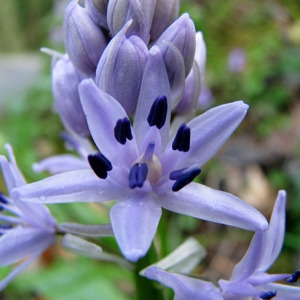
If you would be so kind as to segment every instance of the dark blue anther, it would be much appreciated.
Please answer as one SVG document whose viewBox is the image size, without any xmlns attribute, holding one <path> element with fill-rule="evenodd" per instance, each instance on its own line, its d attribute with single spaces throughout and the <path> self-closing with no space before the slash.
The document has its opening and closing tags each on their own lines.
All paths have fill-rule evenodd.
<svg viewBox="0 0 300 300">
<path fill-rule="evenodd" d="M 277 295 L 277 291 L 273 292 L 274 291 L 267 291 L 269 292 L 265 292 L 260 295 L 259 298 L 266 300 L 269 300 L 273 298 Z"/>
<path fill-rule="evenodd" d="M 142 187 L 146 179 L 148 172 L 148 167 L 146 163 L 137 163 L 132 166 L 132 167 L 129 174 L 129 186 L 132 190 L 133 189 L 137 187 Z"/>
<path fill-rule="evenodd" d="M 126 139 L 131 140 L 132 140 L 131 126 L 130 123 L 129 119 L 125 117 L 126 118 L 120 119 L 118 120 L 114 129 L 114 135 L 116 139 L 119 143 L 123 145 L 126 143 Z"/>
<path fill-rule="evenodd" d="M 200 174 L 201 170 L 199 167 L 188 167 L 190 168 L 185 168 L 178 170 L 172 171 L 170 174 L 169 179 L 171 180 L 175 180 L 175 182 L 172 187 L 172 191 L 176 192 L 177 191 L 178 191 L 191 182 L 192 182 L 195 177 L 199 174 Z"/>
<path fill-rule="evenodd" d="M 291 276 L 285 279 L 286 282 L 291 283 L 295 283 L 300 277 L 300 270 L 297 270 L 295 273 L 291 274 Z"/>
<path fill-rule="evenodd" d="M 4 209 L 2 205 L 1 204 L 6 204 L 9 202 L 6 200 L 6 196 L 1 192 L 0 191 L 0 211 L 2 211 Z"/>
<path fill-rule="evenodd" d="M 161 96 L 156 98 L 152 105 L 147 119 L 149 126 L 155 126 L 159 129 L 160 129 L 164 126 L 166 119 L 168 107 L 167 99 L 165 96 Z"/>
<path fill-rule="evenodd" d="M 88 156 L 88 160 L 90 165 L 92 169 L 99 178 L 104 179 L 107 177 L 107 172 L 112 170 L 112 165 L 111 163 L 102 153 L 98 152 L 97 153 L 89 155 Z"/>
<path fill-rule="evenodd" d="M 13 228 L 13 226 L 8 224 L 0 224 L 0 229 L 9 229 Z"/>
<path fill-rule="evenodd" d="M 191 132 L 189 127 L 184 123 L 182 123 L 177 132 L 172 144 L 172 149 L 184 152 L 188 152 L 190 148 L 190 140 Z"/>
</svg>

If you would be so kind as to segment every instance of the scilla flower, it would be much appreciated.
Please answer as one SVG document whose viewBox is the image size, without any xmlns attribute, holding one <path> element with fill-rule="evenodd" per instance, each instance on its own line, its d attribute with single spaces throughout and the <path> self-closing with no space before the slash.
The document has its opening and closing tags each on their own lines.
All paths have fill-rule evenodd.
<svg viewBox="0 0 300 300">
<path fill-rule="evenodd" d="M 265 272 L 274 262 L 280 253 L 283 242 L 285 229 L 285 211 L 286 195 L 285 191 L 280 191 L 277 198 L 273 211 L 268 230 L 264 231 L 256 232 L 254 236 L 247 252 L 240 262 L 236 265 L 229 281 L 221 280 L 219 282 L 220 288 L 215 286 L 210 282 L 205 281 L 180 274 L 168 272 L 156 266 L 151 266 L 146 269 L 144 274 L 147 278 L 156 280 L 173 289 L 175 293 L 175 300 L 195 299 L 238 300 L 261 300 L 259 299 L 293 300 L 300 299 L 300 288 L 290 286 L 286 284 L 279 284 L 274 282 L 284 279 L 288 282 L 295 282 L 299 277 L 299 271 L 291 275 L 287 274 L 269 274 Z"/>
<path fill-rule="evenodd" d="M 192 181 L 200 172 L 200 166 L 210 159 L 229 137 L 245 116 L 248 106 L 240 101 L 217 107 L 185 124 L 181 124 L 174 136 L 169 137 L 171 113 L 169 80 L 161 53 L 157 46 L 150 50 L 143 78 L 133 126 L 122 106 L 111 96 L 100 90 L 91 79 L 84 80 L 79 87 L 81 101 L 93 139 L 99 151 L 88 156 L 90 168 L 62 173 L 14 190 L 14 195 L 25 201 L 50 203 L 84 201 L 99 201 L 118 200 L 112 208 L 110 214 L 113 231 L 121 251 L 128 260 L 135 261 L 146 254 L 155 235 L 163 208 L 176 212 L 207 220 L 239 227 L 250 230 L 267 230 L 267 220 L 255 209 L 233 195 L 212 189 Z"/>
<path fill-rule="evenodd" d="M 0 248 L 0 266 L 5 266 L 19 262 L 22 262 L 15 267 L 9 275 L 0 282 L 0 290 L 4 289 L 9 282 L 18 274 L 22 271 L 35 259 L 55 242 L 56 221 L 44 205 L 36 203 L 26 203 L 21 201 L 17 198 L 11 198 L 4 195 L 0 194 Z M 26 183 L 16 163 L 11 147 L 8 145 L 6 146 L 9 156 L 10 162 L 4 156 L 0 156 L 1 169 L 10 195 L 13 188 L 24 186 Z"/>
</svg>

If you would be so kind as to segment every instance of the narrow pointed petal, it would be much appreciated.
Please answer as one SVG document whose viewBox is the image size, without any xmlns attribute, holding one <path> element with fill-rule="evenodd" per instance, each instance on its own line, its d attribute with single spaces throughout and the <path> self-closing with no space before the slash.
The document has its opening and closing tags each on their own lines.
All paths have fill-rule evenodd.
<svg viewBox="0 0 300 300">
<path fill-rule="evenodd" d="M 145 255 L 149 249 L 155 235 L 162 211 L 159 203 L 146 194 L 138 193 L 132 193 L 129 197 L 116 203 L 111 210 L 110 216 L 113 229 L 116 239 L 121 250 L 126 259 L 134 262 Z"/>
<path fill-rule="evenodd" d="M 89 166 L 87 162 L 81 158 L 75 156 L 70 154 L 61 154 L 63 155 L 58 155 L 49 157 L 39 162 L 40 163 L 35 163 L 33 166 L 34 171 L 38 173 L 45 171 L 48 171 L 51 175 L 60 173 L 74 170 L 87 169 Z"/>
<path fill-rule="evenodd" d="M 206 282 L 202 280 L 197 279 L 188 277 L 180 274 L 172 273 L 167 272 L 162 269 L 155 266 L 151 266 L 145 270 L 145 276 L 150 279 L 156 280 L 162 284 L 171 288 L 174 290 L 175 294 L 174 300 L 183 300 L 187 299 L 192 300 L 213 300 L 223 300 L 223 297 L 219 289 L 210 282 Z"/>
<path fill-rule="evenodd" d="M 235 267 L 232 273 L 230 280 L 231 283 L 239 283 L 243 281 L 248 279 L 252 274 L 256 272 L 260 265 L 266 246 L 264 239 L 266 234 L 262 231 L 258 231 L 253 238 L 247 252 L 239 263 Z"/>
<path fill-rule="evenodd" d="M 160 200 L 162 207 L 171 211 L 191 216 L 205 220 L 232 226 L 238 227 L 243 229 L 256 231 L 259 230 L 266 230 L 268 227 L 268 222 L 261 213 L 245 202 L 235 196 L 228 193 L 212 189 L 203 185 L 195 183 L 191 183 L 178 192 L 170 192 L 165 194 Z"/>
<path fill-rule="evenodd" d="M 271 218 L 268 231 L 264 234 L 266 234 L 265 240 L 266 238 L 266 246 L 263 258 L 260 267 L 258 271 L 266 271 L 275 261 L 279 255 L 283 244 L 285 232 L 285 218 L 286 196 L 286 192 L 282 190 L 283 191 L 279 191 L 278 196 L 274 205 L 274 206 Z"/>
<path fill-rule="evenodd" d="M 109 177 L 104 180 L 99 179 L 92 170 L 80 170 L 76 171 L 67 172 L 55 175 L 34 183 L 28 184 L 13 191 L 13 195 L 19 199 L 25 201 L 44 203 L 58 203 L 81 202 L 88 202 L 107 201 L 117 199 L 125 189 L 118 185 Z"/>
<path fill-rule="evenodd" d="M 34 228 L 24 228 L 20 227 L 18 228 L 12 229 L 0 237 L 0 266 L 5 266 L 16 262 L 32 254 L 37 252 L 41 253 L 51 245 L 55 242 L 55 234 L 49 234 L 47 238 L 45 231 Z"/>
<path fill-rule="evenodd" d="M 1 291 L 6 288 L 6 287 L 14 278 L 31 264 L 41 253 L 37 252 L 38 253 L 34 253 L 31 257 L 20 264 L 13 269 L 4 279 L 0 281 L 0 291 Z"/>
<path fill-rule="evenodd" d="M 137 144 L 140 146 L 144 138 L 150 127 L 147 121 L 147 117 L 155 100 L 159 97 L 164 96 L 167 98 L 168 108 L 165 124 L 160 130 L 162 140 L 164 145 L 168 139 L 169 128 L 170 124 L 171 112 L 170 105 L 170 89 L 168 77 L 162 56 L 160 50 L 156 47 L 152 47 L 149 53 L 148 60 L 145 69 L 142 81 L 141 86 L 133 127 L 136 134 Z"/>
<path fill-rule="evenodd" d="M 133 162 L 138 158 L 134 135 L 132 140 L 125 143 L 124 145 L 119 143 L 115 137 L 114 133 L 114 129 L 119 119 L 128 118 L 126 113 L 122 106 L 114 98 L 100 90 L 91 79 L 89 79 L 82 82 L 79 87 L 79 91 L 82 104 L 93 139 L 101 152 L 115 165 L 124 165 L 129 168 Z"/>
<path fill-rule="evenodd" d="M 226 141 L 238 126 L 244 118 L 247 112 L 248 106 L 242 101 L 238 101 L 227 104 L 221 105 L 211 109 L 197 117 L 186 125 L 191 128 L 191 138 L 190 151 L 181 153 L 175 169 L 178 169 L 196 164 L 201 166 L 215 154 Z"/>
</svg>

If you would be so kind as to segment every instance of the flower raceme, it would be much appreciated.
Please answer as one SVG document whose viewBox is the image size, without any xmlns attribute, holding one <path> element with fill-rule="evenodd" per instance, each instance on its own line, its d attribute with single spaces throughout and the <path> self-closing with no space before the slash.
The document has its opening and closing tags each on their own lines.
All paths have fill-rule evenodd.
<svg viewBox="0 0 300 300">
<path fill-rule="evenodd" d="M 56 229 L 56 222 L 48 210 L 44 205 L 37 203 L 26 203 L 20 200 L 16 197 L 10 197 L 0 194 L 0 235 L 0 266 L 6 266 L 24 260 L 18 266 L 13 269 L 9 275 L 0 282 L 0 290 L 4 289 L 11 280 L 22 271 L 35 259 L 56 241 L 55 235 Z M 26 183 L 16 163 L 13 152 L 10 145 L 6 145 L 10 160 L 9 162 L 5 156 L 0 156 L 0 162 L 2 171 L 9 194 L 14 188 L 24 186 Z"/>
<path fill-rule="evenodd" d="M 84 80 L 78 87 L 82 105 L 92 137 L 99 151 L 88 156 L 90 168 L 61 173 L 14 190 L 14 195 L 25 201 L 51 203 L 85 201 L 101 201 L 118 200 L 112 208 L 110 214 L 112 226 L 118 244 L 124 256 L 131 261 L 136 261 L 147 253 L 156 232 L 163 208 L 176 212 L 207 220 L 239 227 L 250 230 L 266 230 L 268 225 L 266 219 L 255 209 L 233 195 L 212 189 L 192 181 L 200 172 L 200 166 L 210 159 L 229 137 L 245 116 L 248 106 L 241 101 L 234 102 L 214 108 L 185 124 L 181 124 L 176 133 L 169 138 L 171 113 L 170 88 L 168 77 L 162 55 L 157 46 L 150 51 L 145 69 L 133 124 L 118 101 L 98 88 L 91 79 Z"/>
</svg>

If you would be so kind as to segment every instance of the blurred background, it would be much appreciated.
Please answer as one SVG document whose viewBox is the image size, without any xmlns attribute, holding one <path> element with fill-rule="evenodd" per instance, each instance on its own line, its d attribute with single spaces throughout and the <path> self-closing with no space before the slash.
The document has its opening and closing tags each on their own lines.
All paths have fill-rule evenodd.
<svg viewBox="0 0 300 300">
<path fill-rule="evenodd" d="M 285 189 L 288 193 L 286 238 L 282 253 L 270 272 L 291 272 L 300 267 L 300 80 L 300 6 L 299 0 L 263 0 L 259 1 L 241 0 L 182 0 L 181 12 L 189 12 L 198 29 L 203 32 L 207 47 L 206 84 L 209 92 L 206 98 L 207 107 L 242 99 L 250 105 L 248 115 L 236 132 L 218 154 L 204 166 L 199 180 L 206 185 L 233 193 L 255 206 L 268 218 L 271 212 L 278 190 Z M 59 135 L 63 129 L 54 110 L 51 90 L 50 57 L 39 52 L 40 47 L 47 47 L 63 52 L 61 28 L 64 7 L 68 1 L 50 0 L 12 0 L 1 3 L 0 17 L 0 153 L 5 154 L 3 146 L 7 141 L 13 146 L 18 162 L 28 181 L 38 180 L 47 174 L 35 174 L 30 167 L 33 163 L 49 155 L 64 152 L 64 144 Z M 128 299 L 134 296 L 131 274 L 126 270 L 111 264 L 93 261 L 67 253 L 57 246 L 44 253 L 42 258 L 12 282 L 4 292 L 0 293 L 0 299 L 83 299 Z M 163 232 L 168 228 L 173 233 L 161 240 L 163 251 L 166 255 L 188 236 L 193 235 L 208 249 L 208 255 L 197 271 L 204 277 L 210 277 L 216 280 L 222 276 L 228 278 L 234 265 L 244 254 L 252 237 L 251 233 L 164 212 L 164 220 L 158 229 Z M 107 216 L 95 205 L 68 204 L 49 207 L 60 221 L 75 221 L 89 224 L 107 222 Z M 106 247 L 116 248 L 112 240 L 100 240 Z M 0 274 L 6 275 L 10 268 L 1 268 Z M 5 191 L 3 179 L 0 183 L 0 190 Z"/>
</svg>

